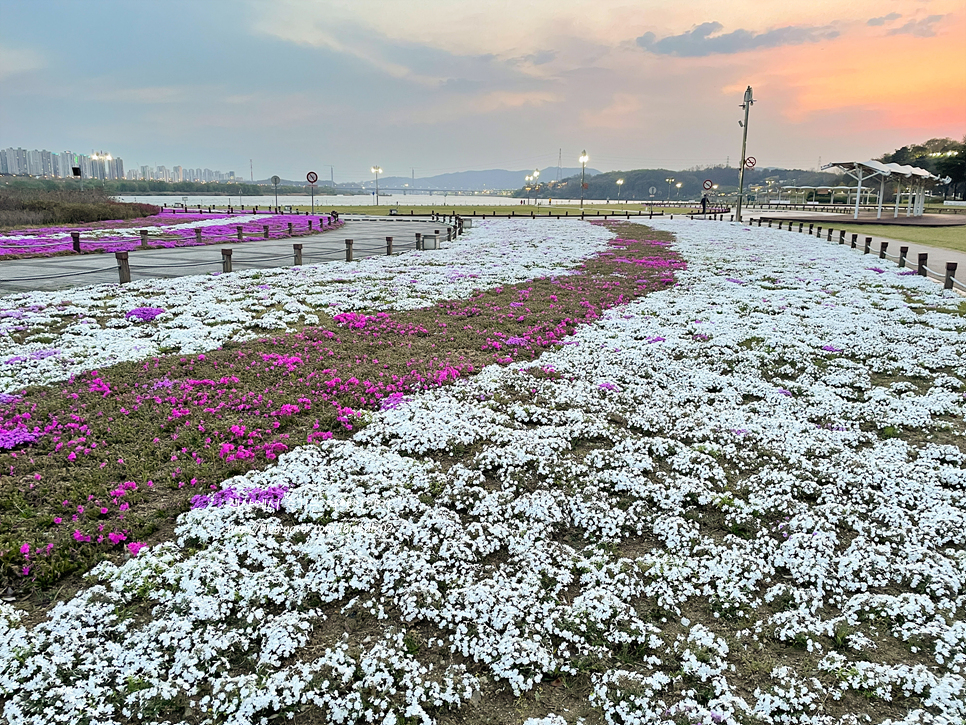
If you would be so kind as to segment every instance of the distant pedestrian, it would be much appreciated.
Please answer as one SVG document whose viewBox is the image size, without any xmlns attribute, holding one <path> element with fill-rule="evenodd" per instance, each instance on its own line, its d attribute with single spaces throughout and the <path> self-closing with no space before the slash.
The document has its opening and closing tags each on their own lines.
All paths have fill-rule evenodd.
<svg viewBox="0 0 966 725">
<path fill-rule="evenodd" d="M 708 200 L 708 196 L 705 194 L 702 198 L 701 202 L 702 208 L 702 214 L 706 214 L 707 210 Z"/>
</svg>

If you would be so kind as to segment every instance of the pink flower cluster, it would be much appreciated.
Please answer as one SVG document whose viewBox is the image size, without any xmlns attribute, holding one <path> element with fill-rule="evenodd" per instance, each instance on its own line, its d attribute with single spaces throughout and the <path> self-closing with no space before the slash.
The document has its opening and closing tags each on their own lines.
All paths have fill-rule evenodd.
<svg viewBox="0 0 966 725">
<path fill-rule="evenodd" d="M 140 248 L 141 241 L 137 226 L 149 228 L 149 248 L 163 248 L 204 245 L 238 241 L 237 227 L 242 227 L 242 242 L 255 241 L 266 238 L 264 227 L 268 226 L 268 239 L 277 239 L 289 237 L 288 224 L 293 224 L 292 236 L 307 235 L 309 220 L 313 222 L 313 233 L 343 226 L 344 222 L 334 220 L 329 214 L 312 217 L 296 214 L 268 214 L 253 221 L 237 223 L 230 214 L 206 214 L 200 215 L 176 214 L 166 210 L 154 217 L 128 221 L 128 232 L 121 228 L 110 234 L 98 234 L 93 238 L 90 233 L 110 228 L 102 225 L 93 225 L 86 227 L 52 227 L 11 231 L 0 235 L 0 257 L 27 257 L 48 256 L 73 251 L 71 232 L 79 232 L 82 252 L 106 252 L 131 251 Z M 184 224 L 203 220 L 223 222 L 198 227 L 180 228 Z M 201 230 L 200 242 L 195 229 Z"/>
</svg>

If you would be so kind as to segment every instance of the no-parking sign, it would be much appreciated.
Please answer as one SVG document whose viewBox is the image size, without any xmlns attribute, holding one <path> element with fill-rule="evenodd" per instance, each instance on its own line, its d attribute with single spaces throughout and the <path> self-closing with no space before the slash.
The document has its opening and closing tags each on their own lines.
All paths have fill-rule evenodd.
<svg viewBox="0 0 966 725">
<path fill-rule="evenodd" d="M 316 172 L 310 170 L 306 176 L 307 181 L 311 184 L 315 184 L 318 180 L 318 176 Z"/>
<path fill-rule="evenodd" d="M 745 161 L 745 164 L 748 169 L 753 168 L 756 164 L 756 158 L 752 156 L 748 156 Z"/>
<path fill-rule="evenodd" d="M 703 181 L 703 188 L 706 190 L 711 190 L 713 185 L 712 181 L 710 179 Z"/>
</svg>

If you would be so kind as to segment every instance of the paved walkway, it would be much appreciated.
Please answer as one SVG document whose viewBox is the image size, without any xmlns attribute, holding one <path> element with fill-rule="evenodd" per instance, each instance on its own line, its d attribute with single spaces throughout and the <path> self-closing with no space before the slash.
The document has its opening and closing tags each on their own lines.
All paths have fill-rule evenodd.
<svg viewBox="0 0 966 725">
<path fill-rule="evenodd" d="M 927 267 L 931 273 L 929 277 L 941 283 L 945 277 L 946 262 L 956 262 L 958 266 L 955 275 L 956 280 L 961 283 L 954 288 L 962 294 L 966 288 L 966 252 L 900 240 L 884 236 L 859 233 L 858 244 L 860 250 L 864 248 L 865 237 L 872 236 L 872 255 L 878 256 L 881 241 L 888 242 L 888 260 L 897 264 L 900 247 L 908 247 L 907 266 L 916 269 L 919 254 L 925 252 L 928 256 Z M 833 236 L 833 243 L 837 242 L 839 228 L 851 224 L 852 220 L 840 214 L 810 214 L 816 219 L 815 224 L 822 223 L 823 228 L 821 240 L 828 245 L 827 230 L 831 228 L 836 230 Z M 760 216 L 764 218 L 795 220 L 797 231 L 798 213 L 768 210 L 754 210 L 742 214 L 746 224 L 750 220 L 757 220 Z M 851 233 L 847 233 L 845 243 L 851 245 Z"/>
<path fill-rule="evenodd" d="M 759 212 L 765 218 L 791 218 L 797 221 L 812 222 L 830 217 L 837 217 L 844 223 L 856 225 L 874 225 L 920 227 L 939 227 L 966 226 L 966 215 L 955 215 L 925 214 L 913 217 L 906 217 L 903 209 L 898 217 L 894 217 L 890 209 L 887 215 L 883 209 L 883 216 L 878 219 L 875 213 L 860 213 L 859 218 L 854 218 L 851 214 L 791 211 L 777 210 L 753 210 L 749 213 Z"/>
<path fill-rule="evenodd" d="M 447 227 L 444 223 L 423 219 L 388 220 L 348 220 L 342 228 L 317 234 L 298 237 L 186 247 L 133 250 L 128 254 L 132 280 L 148 278 L 170 278 L 222 271 L 222 248 L 232 248 L 232 270 L 294 266 L 293 244 L 302 244 L 303 265 L 345 259 L 346 239 L 352 238 L 354 259 L 386 253 L 386 236 L 393 236 L 394 252 L 410 250 L 415 247 L 415 234 L 433 234 L 438 230 L 444 241 Z M 0 294 L 38 290 L 51 290 L 119 281 L 118 267 L 113 253 L 103 253 L 0 261 Z"/>
</svg>

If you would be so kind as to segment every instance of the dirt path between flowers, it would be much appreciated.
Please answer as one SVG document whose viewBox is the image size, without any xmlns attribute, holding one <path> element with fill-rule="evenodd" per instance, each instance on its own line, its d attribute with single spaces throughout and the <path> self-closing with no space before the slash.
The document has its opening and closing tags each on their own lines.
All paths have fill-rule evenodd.
<svg viewBox="0 0 966 725">
<path fill-rule="evenodd" d="M 671 236 L 636 224 L 613 222 L 606 225 L 618 235 L 608 251 L 586 261 L 569 274 L 479 291 L 469 299 L 448 301 L 415 311 L 365 314 L 346 313 L 298 332 L 230 346 L 201 355 L 158 357 L 83 374 L 65 384 L 27 389 L 21 399 L 0 406 L 0 436 L 19 431 L 20 442 L 0 455 L 0 587 L 11 587 L 21 606 L 42 608 L 79 586 L 77 575 L 104 559 L 120 561 L 142 543 L 168 539 L 176 516 L 189 508 L 193 497 L 209 492 L 231 476 L 270 465 L 284 450 L 333 437 L 345 438 L 366 424 L 371 411 L 396 405 L 407 395 L 456 381 L 493 363 L 508 364 L 535 359 L 544 349 L 565 344 L 578 326 L 596 321 L 605 310 L 674 284 L 674 271 L 686 265 L 670 246 Z"/>
</svg>

